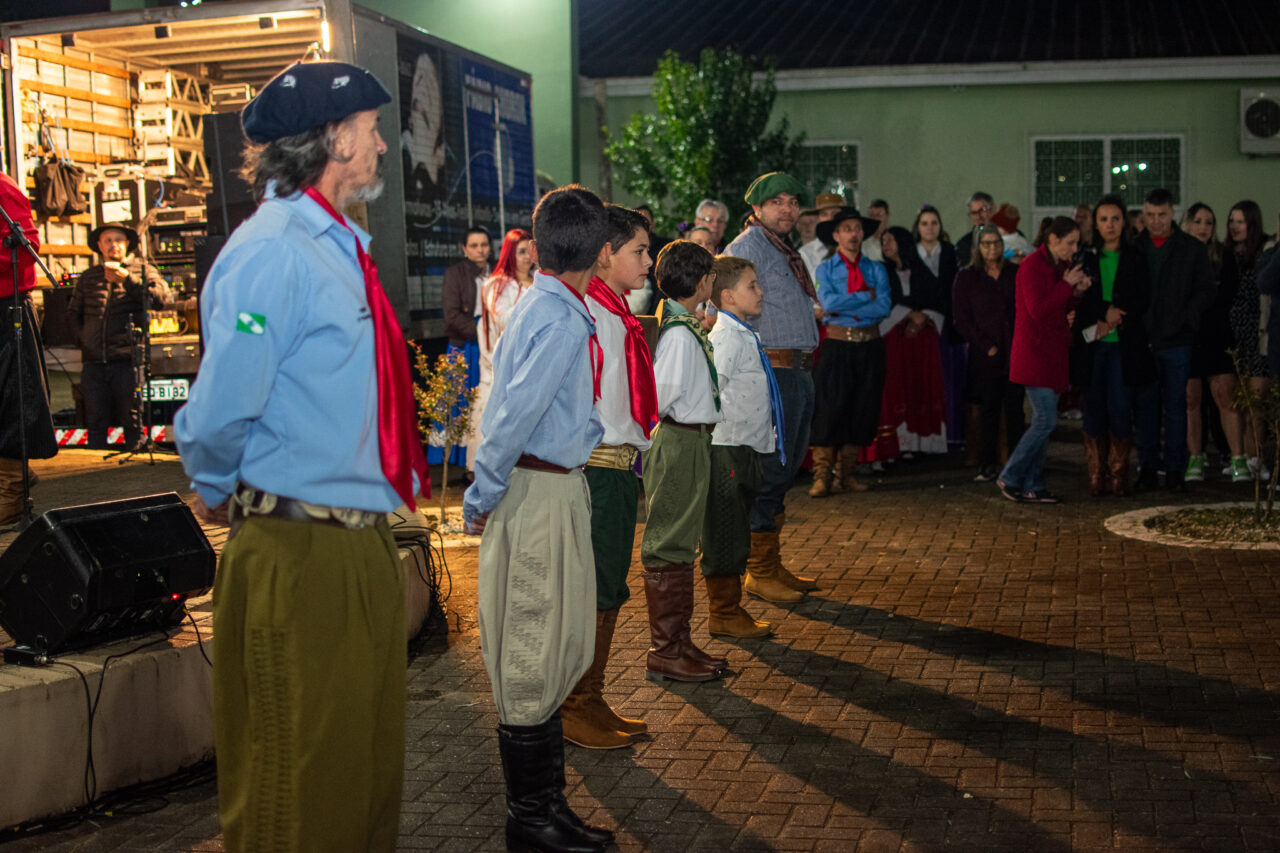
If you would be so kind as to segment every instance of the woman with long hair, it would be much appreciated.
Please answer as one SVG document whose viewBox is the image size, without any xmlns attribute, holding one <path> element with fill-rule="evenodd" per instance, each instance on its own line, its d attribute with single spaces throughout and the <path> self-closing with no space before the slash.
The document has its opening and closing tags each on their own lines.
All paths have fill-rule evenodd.
<svg viewBox="0 0 1280 853">
<path fill-rule="evenodd" d="M 1003 242 L 999 229 L 990 223 L 976 227 L 969 264 L 957 274 L 953 295 L 953 318 L 956 329 L 969 345 L 969 385 L 979 402 L 980 414 L 979 470 L 975 482 L 993 481 L 998 474 L 997 457 L 1002 412 L 1006 430 L 1007 447 L 1015 447 L 1025 427 L 1023 386 L 1008 380 L 1016 306 L 1016 265 L 1005 259 Z"/>
<path fill-rule="evenodd" d="M 1256 394 L 1264 393 L 1271 379 L 1266 361 L 1266 345 L 1261 331 L 1266 327 L 1271 299 L 1260 294 L 1256 282 L 1257 260 L 1267 246 L 1270 238 L 1263 231 L 1261 210 L 1255 202 L 1244 199 L 1230 209 L 1224 248 L 1223 282 L 1234 294 L 1229 310 L 1229 319 L 1241 372 L 1247 378 L 1251 390 Z M 1261 419 L 1255 419 L 1243 433 L 1241 444 L 1245 456 L 1233 457 L 1231 464 L 1232 481 L 1253 480 L 1252 471 L 1262 466 L 1264 481 L 1269 476 L 1261 462 L 1259 448 L 1263 440 Z"/>
<path fill-rule="evenodd" d="M 1192 349 L 1190 377 L 1187 384 L 1187 435 L 1189 456 L 1185 476 L 1187 482 L 1203 481 L 1205 464 L 1204 445 L 1203 393 L 1206 380 L 1218 412 L 1223 435 L 1231 459 L 1242 455 L 1240 413 L 1234 409 L 1233 397 L 1236 381 L 1233 363 L 1228 353 L 1235 345 L 1229 317 L 1230 307 L 1234 299 L 1234 290 L 1222 280 L 1223 244 L 1216 236 L 1216 214 L 1206 203 L 1196 202 L 1185 211 L 1180 224 L 1182 230 L 1204 243 L 1214 272 L 1216 288 L 1214 304 L 1202 317 Z M 1226 472 L 1232 471 L 1228 460 Z"/>
<path fill-rule="evenodd" d="M 1092 282 L 1080 265 L 1070 263 L 1078 247 L 1079 227 L 1070 217 L 1056 217 L 1048 230 L 1045 242 L 1022 262 L 1016 277 L 1016 315 L 1011 357 L 1010 380 L 1024 385 L 1032 408 L 1032 422 L 1012 452 L 997 481 L 1003 495 L 1014 502 L 1058 503 L 1059 499 L 1045 487 L 1044 470 L 1049 438 L 1057 421 L 1058 396 L 1068 387 L 1068 357 L 1071 341 L 1068 311 Z"/>
<path fill-rule="evenodd" d="M 521 228 L 512 228 L 504 236 L 498 260 L 493 273 L 485 282 L 481 290 L 482 311 L 477 330 L 480 353 L 480 377 L 472 413 L 468 460 L 472 460 L 481 440 L 481 420 L 493 383 L 493 355 L 513 309 L 518 300 L 533 285 L 533 271 L 536 261 L 531 232 Z"/>
<path fill-rule="evenodd" d="M 930 204 L 921 205 L 913 223 L 912 236 L 916 243 L 914 278 L 920 285 L 937 291 L 940 301 L 939 307 L 944 321 L 940 326 L 940 353 L 943 375 L 944 402 L 947 422 L 946 437 L 948 445 L 964 445 L 968 417 L 967 384 L 967 345 L 952 325 L 952 292 L 959 265 L 954 248 L 942 225 L 940 212 Z"/>
<path fill-rule="evenodd" d="M 1145 257 L 1133 245 L 1122 198 L 1110 194 L 1101 198 L 1092 211 L 1093 254 L 1088 257 L 1086 271 L 1098 286 L 1085 291 L 1075 312 L 1072 368 L 1075 384 L 1082 388 L 1083 416 L 1082 429 L 1090 492 L 1095 497 L 1110 493 L 1120 497 L 1127 493 L 1133 432 L 1134 386 L 1153 378 L 1141 328 L 1141 301 L 1147 292 L 1147 267 Z"/>
<path fill-rule="evenodd" d="M 884 232 L 881 242 L 891 290 L 893 308 L 879 326 L 886 348 L 886 375 L 875 453 L 876 461 L 892 461 L 898 454 L 947 453 L 946 412 L 939 344 L 939 330 L 944 324 L 937 278 L 918 274 L 920 266 L 911 232 L 895 225 Z"/>
</svg>

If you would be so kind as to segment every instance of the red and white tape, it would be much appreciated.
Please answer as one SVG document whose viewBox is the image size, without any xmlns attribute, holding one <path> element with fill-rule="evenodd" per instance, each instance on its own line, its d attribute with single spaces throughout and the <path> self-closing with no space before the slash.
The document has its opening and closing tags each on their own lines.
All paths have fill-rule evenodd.
<svg viewBox="0 0 1280 853">
<path fill-rule="evenodd" d="M 88 446 L 88 430 L 81 428 L 74 429 L 59 429 L 55 430 L 58 445 L 70 447 Z M 124 444 L 124 431 L 122 427 L 110 427 L 107 439 L 109 444 Z M 158 442 L 168 440 L 168 426 L 152 426 L 151 431 L 151 439 Z"/>
</svg>

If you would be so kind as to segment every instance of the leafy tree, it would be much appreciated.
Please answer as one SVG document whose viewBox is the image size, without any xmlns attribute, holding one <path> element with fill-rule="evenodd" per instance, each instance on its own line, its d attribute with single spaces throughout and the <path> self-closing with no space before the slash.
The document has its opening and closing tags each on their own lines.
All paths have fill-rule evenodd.
<svg viewBox="0 0 1280 853">
<path fill-rule="evenodd" d="M 731 50 L 718 51 L 705 48 L 697 64 L 684 62 L 671 50 L 659 61 L 652 87 L 655 112 L 634 114 L 606 151 L 618 182 L 634 195 L 654 205 L 658 228 L 669 233 L 676 223 L 693 217 L 696 203 L 707 196 L 725 201 L 731 211 L 730 238 L 748 207 L 742 198 L 751 181 L 764 172 L 793 169 L 804 134 L 789 136 L 789 120 L 783 115 L 772 130 L 767 129 L 776 97 L 773 68 L 766 68 L 760 80 L 753 79 L 754 63 Z"/>
<path fill-rule="evenodd" d="M 424 442 L 443 447 L 443 470 L 440 492 L 440 530 L 452 530 L 446 519 L 449 460 L 453 447 L 464 441 L 471 427 L 471 415 L 477 389 L 466 387 L 468 365 L 465 356 L 458 352 L 439 355 L 433 370 L 427 356 L 415 342 L 409 341 L 409 345 L 414 354 L 414 368 L 422 384 L 415 383 L 414 394 L 417 409 L 420 435 Z"/>
</svg>

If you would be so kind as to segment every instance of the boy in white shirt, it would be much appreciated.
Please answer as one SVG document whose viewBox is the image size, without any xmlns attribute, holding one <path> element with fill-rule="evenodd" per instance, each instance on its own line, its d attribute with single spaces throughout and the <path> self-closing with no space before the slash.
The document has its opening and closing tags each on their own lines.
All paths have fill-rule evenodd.
<svg viewBox="0 0 1280 853">
<path fill-rule="evenodd" d="M 709 634 L 741 638 L 763 637 L 773 633 L 770 624 L 753 619 L 741 606 L 744 575 L 750 550 L 750 511 L 760 484 L 760 456 L 774 451 L 776 434 L 784 435 L 781 402 L 769 363 L 748 320 L 760 316 L 764 299 L 752 262 L 732 256 L 719 256 L 713 263 L 714 282 L 711 299 L 720 314 L 711 335 L 724 419 L 715 429 L 710 453 L 711 473 L 703 535 L 701 566 L 709 600 Z M 775 579 L 753 575 L 747 581 L 748 590 L 759 584 L 779 583 Z"/>
<path fill-rule="evenodd" d="M 642 452 L 650 448 L 650 433 L 658 417 L 652 358 L 640 323 L 627 304 L 627 294 L 644 286 L 652 263 L 648 252 L 650 236 L 646 219 L 636 211 L 606 203 L 608 259 L 601 262 L 587 288 L 586 305 L 593 318 L 602 355 L 601 388 L 596 408 L 605 432 L 600 444 L 592 451 L 584 472 L 591 499 L 591 536 L 596 578 L 596 627 L 594 661 L 561 706 L 564 739 L 593 750 L 625 747 L 632 742 L 632 735 L 648 732 L 643 720 L 619 717 L 603 698 L 604 677 L 619 609 L 629 596 L 627 577 L 632 557 L 640 486 L 634 465 Z"/>
<path fill-rule="evenodd" d="M 653 444 L 643 457 L 643 476 L 649 514 L 641 545 L 646 601 L 650 618 L 651 644 L 646 663 L 646 678 L 651 680 L 706 681 L 718 679 L 728 660 L 707 655 L 690 640 L 690 624 L 693 608 L 693 570 L 706 513 L 707 492 L 710 481 L 710 448 L 713 425 L 723 420 L 711 344 L 695 314 L 696 306 L 710 296 L 713 278 L 711 253 L 689 240 L 676 240 L 662 248 L 656 267 L 657 288 L 667 297 L 659 306 L 660 338 L 653 357 L 660 422 L 653 434 Z"/>
</svg>

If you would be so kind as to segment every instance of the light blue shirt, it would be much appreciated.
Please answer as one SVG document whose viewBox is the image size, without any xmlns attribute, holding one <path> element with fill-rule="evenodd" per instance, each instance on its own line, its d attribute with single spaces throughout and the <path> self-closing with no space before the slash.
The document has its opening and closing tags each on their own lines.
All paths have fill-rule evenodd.
<svg viewBox="0 0 1280 853">
<path fill-rule="evenodd" d="M 763 312 L 754 323 L 764 347 L 772 349 L 797 349 L 809 352 L 817 348 L 819 341 L 813 303 L 792 272 L 786 258 L 764 235 L 762 226 L 747 227 L 725 250 L 725 254 L 751 261 L 755 267 L 759 284 L 764 294 Z"/>
<path fill-rule="evenodd" d="M 239 480 L 267 492 L 319 504 L 383 512 L 395 509 L 402 503 L 381 471 L 377 430 L 377 383 L 374 360 L 374 329 L 353 235 L 311 199 L 299 193 L 286 198 L 269 198 L 232 235 L 210 271 L 201 299 L 201 319 L 207 349 L 187 404 L 177 413 L 174 424 L 178 448 L 193 487 L 210 508 L 225 502 Z M 369 235 L 351 222 L 359 240 L 367 247 Z"/>
<path fill-rule="evenodd" d="M 821 263 L 817 268 L 818 297 L 827 315 L 822 322 L 851 327 L 874 326 L 891 311 L 891 291 L 884 265 L 860 255 L 858 267 L 869 289 L 848 294 L 848 272 L 844 260 L 838 252 Z"/>
<path fill-rule="evenodd" d="M 482 421 L 483 438 L 475 459 L 475 479 L 464 495 L 464 518 L 469 522 L 495 508 L 507 491 L 510 474 L 520 456 L 526 453 L 563 468 L 582 467 L 605 433 L 595 407 L 592 369 L 588 347 L 595 325 L 584 303 L 575 297 L 559 279 L 538 273 L 529 292 L 519 300 L 495 351 L 493 384 Z"/>
</svg>

